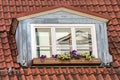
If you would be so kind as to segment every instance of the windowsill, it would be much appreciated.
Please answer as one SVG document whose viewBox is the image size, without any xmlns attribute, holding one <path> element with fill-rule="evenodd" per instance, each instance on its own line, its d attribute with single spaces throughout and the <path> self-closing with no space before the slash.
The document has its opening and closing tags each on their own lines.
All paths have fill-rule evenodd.
<svg viewBox="0 0 120 80">
<path fill-rule="evenodd" d="M 99 58 L 95 58 L 90 60 L 86 60 L 85 58 L 77 59 L 65 60 L 63 61 L 58 59 L 52 58 L 48 58 L 42 59 L 38 58 L 34 58 L 32 61 L 32 65 L 69 65 L 67 64 L 72 65 L 98 65 L 102 62 L 101 61 Z"/>
</svg>

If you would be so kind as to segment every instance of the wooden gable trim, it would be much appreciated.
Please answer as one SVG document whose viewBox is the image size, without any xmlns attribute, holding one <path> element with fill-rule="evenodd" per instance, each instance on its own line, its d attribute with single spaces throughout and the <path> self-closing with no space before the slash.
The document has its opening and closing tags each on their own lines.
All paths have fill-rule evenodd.
<svg viewBox="0 0 120 80">
<path fill-rule="evenodd" d="M 45 10 L 43 9 L 36 11 L 25 13 L 20 14 L 16 15 L 18 21 L 19 21 L 31 18 L 44 15 L 54 13 L 59 11 L 63 11 L 78 15 L 90 18 L 95 19 L 100 21 L 105 22 L 109 21 L 109 18 L 107 17 L 93 12 L 80 9 L 75 8 L 75 7 L 62 6 L 60 7 L 56 7 L 48 8 Z"/>
</svg>

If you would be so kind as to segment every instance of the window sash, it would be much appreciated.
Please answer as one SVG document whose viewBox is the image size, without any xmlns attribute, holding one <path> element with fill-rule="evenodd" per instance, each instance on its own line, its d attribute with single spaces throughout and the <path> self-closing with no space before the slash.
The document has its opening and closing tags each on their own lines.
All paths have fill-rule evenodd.
<svg viewBox="0 0 120 80">
<path fill-rule="evenodd" d="M 95 24 L 31 24 L 31 30 L 32 36 L 31 34 L 32 42 L 31 40 L 32 50 L 31 48 L 32 54 L 32 59 L 35 58 L 39 57 L 37 55 L 36 49 L 38 45 L 36 45 L 35 30 L 37 28 L 50 28 L 51 30 L 51 37 L 52 41 L 51 39 L 52 45 L 48 46 L 51 47 L 52 47 L 52 53 L 50 54 L 56 54 L 57 52 L 57 46 L 59 45 L 56 45 L 56 33 L 55 29 L 58 28 L 70 28 L 71 30 L 72 35 L 71 33 L 72 39 L 72 43 L 71 47 L 72 45 L 72 50 L 77 50 L 77 47 L 80 45 L 76 45 L 76 37 L 75 33 L 76 35 L 75 30 L 77 28 L 90 28 L 91 30 L 92 45 L 92 49 L 93 55 L 96 55 L 94 56 L 98 57 L 97 51 L 96 36 L 95 28 Z"/>
</svg>

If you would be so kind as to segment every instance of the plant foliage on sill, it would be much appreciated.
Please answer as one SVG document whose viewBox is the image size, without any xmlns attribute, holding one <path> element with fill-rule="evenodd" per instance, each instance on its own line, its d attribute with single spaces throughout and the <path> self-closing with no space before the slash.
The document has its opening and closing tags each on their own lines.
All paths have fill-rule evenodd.
<svg viewBox="0 0 120 80">
<path fill-rule="evenodd" d="M 52 58 L 59 59 L 63 61 L 67 60 L 76 59 L 85 58 L 86 60 L 90 60 L 96 57 L 93 55 L 92 56 L 90 52 L 90 54 L 87 52 L 83 52 L 79 53 L 75 50 L 71 50 L 73 51 L 70 51 L 70 53 L 64 53 L 52 55 Z M 42 55 L 41 54 L 40 59 L 42 59 L 42 60 L 46 58 L 46 55 Z"/>
</svg>

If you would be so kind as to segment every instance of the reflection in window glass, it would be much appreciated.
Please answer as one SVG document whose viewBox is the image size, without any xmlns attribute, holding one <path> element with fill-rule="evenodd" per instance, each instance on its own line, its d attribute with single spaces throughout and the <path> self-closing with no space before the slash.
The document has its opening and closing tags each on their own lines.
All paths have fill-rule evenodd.
<svg viewBox="0 0 120 80">
<path fill-rule="evenodd" d="M 89 28 L 76 28 L 76 42 L 77 50 L 81 52 L 82 51 L 90 52 L 92 50 L 92 46 L 91 33 L 91 29 Z"/>
<path fill-rule="evenodd" d="M 58 54 L 63 53 L 68 53 L 70 51 L 72 43 L 71 42 L 71 29 L 69 28 L 56 28 L 56 40 L 57 52 Z"/>
</svg>

